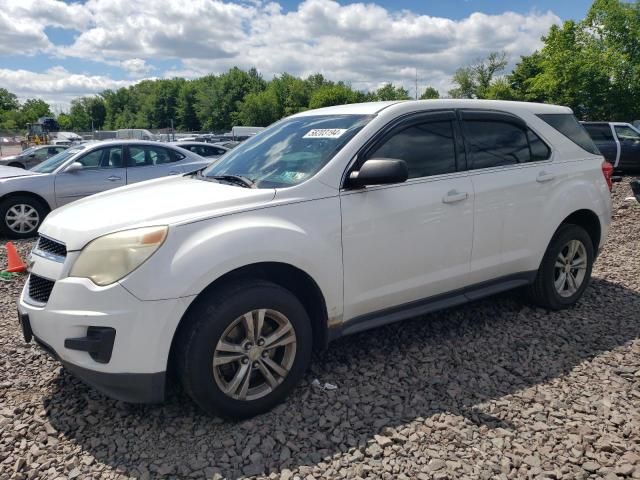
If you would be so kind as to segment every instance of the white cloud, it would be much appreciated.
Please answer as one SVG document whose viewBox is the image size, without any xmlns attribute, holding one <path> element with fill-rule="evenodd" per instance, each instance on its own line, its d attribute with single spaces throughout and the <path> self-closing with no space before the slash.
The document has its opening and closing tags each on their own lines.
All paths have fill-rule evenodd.
<svg viewBox="0 0 640 480">
<path fill-rule="evenodd" d="M 134 79 L 148 75 L 155 60 L 179 60 L 181 64 L 171 71 L 156 72 L 160 77 L 187 72 L 189 76 L 222 72 L 233 66 L 248 68 L 254 66 L 267 78 L 285 71 L 299 76 L 319 72 L 332 79 L 350 81 L 356 89 L 374 88 L 387 81 L 403 85 L 412 92 L 416 68 L 421 89 L 429 83 L 444 92 L 450 87 L 450 79 L 455 69 L 497 50 L 506 50 L 514 64 L 520 55 L 528 54 L 540 46 L 540 38 L 559 18 L 551 12 L 505 13 L 494 15 L 476 13 L 459 20 L 420 15 L 406 10 L 394 12 L 373 3 L 356 3 L 342 5 L 332 0 L 305 0 L 294 10 L 285 13 L 278 3 L 257 1 L 237 3 L 208 0 L 177 2 L 173 0 L 90 0 L 83 4 L 68 4 L 54 0 L 42 0 L 47 15 L 42 15 L 34 0 L 9 0 L 13 25 L 3 33 L 3 26 L 8 20 L 0 16 L 0 56 L 5 45 L 18 45 L 27 37 L 33 50 L 46 51 L 56 55 L 101 61 L 122 68 Z M 78 29 L 80 33 L 71 46 L 52 46 L 43 29 L 48 24 Z"/>
<path fill-rule="evenodd" d="M 149 73 L 154 68 L 147 64 L 144 59 L 136 58 L 131 59 L 120 61 L 120 66 L 128 72 L 130 76 L 135 78 L 142 77 Z"/>
<path fill-rule="evenodd" d="M 21 101 L 27 98 L 41 98 L 60 109 L 66 109 L 71 100 L 79 96 L 99 93 L 106 89 L 115 89 L 128 86 L 134 82 L 129 81 L 117 80 L 104 76 L 80 74 L 72 73 L 61 67 L 55 67 L 40 73 L 24 70 L 13 70 L 0 68 L 0 85 L 17 95 Z"/>
</svg>

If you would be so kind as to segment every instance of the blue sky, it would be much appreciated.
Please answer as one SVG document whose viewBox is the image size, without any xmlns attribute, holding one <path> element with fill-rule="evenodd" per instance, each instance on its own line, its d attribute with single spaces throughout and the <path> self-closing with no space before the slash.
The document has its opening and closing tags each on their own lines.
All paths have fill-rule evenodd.
<svg viewBox="0 0 640 480">
<path fill-rule="evenodd" d="M 552 24 L 568 19 L 582 19 L 590 6 L 590 1 L 513 0 L 379 0 L 368 2 L 321 0 L 282 0 L 272 3 L 249 0 L 226 1 L 212 0 L 137 0 L 129 3 L 116 0 L 94 0 L 90 3 L 55 0 L 4 0 L 0 14 L 0 86 L 16 92 L 21 99 L 32 97 L 45 98 L 63 111 L 74 97 L 128 85 L 141 79 L 180 76 L 191 78 L 210 73 L 220 73 L 235 65 L 245 68 L 256 66 L 267 79 L 286 71 L 299 76 L 319 72 L 330 78 L 348 80 L 361 89 L 376 88 L 387 81 L 412 88 L 416 69 L 419 76 L 419 90 L 429 85 L 446 92 L 455 69 L 495 50 L 506 50 L 513 66 L 521 55 L 529 54 L 540 46 L 540 39 Z"/>
</svg>

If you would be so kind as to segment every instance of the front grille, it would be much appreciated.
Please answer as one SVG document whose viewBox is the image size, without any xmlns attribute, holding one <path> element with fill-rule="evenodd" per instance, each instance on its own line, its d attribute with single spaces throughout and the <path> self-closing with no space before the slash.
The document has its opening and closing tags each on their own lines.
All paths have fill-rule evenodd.
<svg viewBox="0 0 640 480">
<path fill-rule="evenodd" d="M 34 300 L 41 303 L 46 303 L 49 298 L 54 285 L 55 281 L 44 278 L 39 276 L 32 273 L 29 278 L 29 297 Z"/>
<path fill-rule="evenodd" d="M 66 257 L 67 253 L 66 246 L 62 243 L 56 241 L 40 235 L 36 248 L 42 252 L 51 254 L 60 257 Z"/>
</svg>

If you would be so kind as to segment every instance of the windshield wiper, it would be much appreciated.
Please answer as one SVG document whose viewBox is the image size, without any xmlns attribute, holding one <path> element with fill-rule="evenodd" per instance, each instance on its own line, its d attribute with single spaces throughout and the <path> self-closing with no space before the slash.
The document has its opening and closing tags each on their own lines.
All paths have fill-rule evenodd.
<svg viewBox="0 0 640 480">
<path fill-rule="evenodd" d="M 239 175 L 234 175 L 228 174 L 226 175 L 221 175 L 209 176 L 208 178 L 216 180 L 220 180 L 230 182 L 242 186 L 246 188 L 256 188 L 256 185 L 254 181 L 246 177 Z"/>
</svg>

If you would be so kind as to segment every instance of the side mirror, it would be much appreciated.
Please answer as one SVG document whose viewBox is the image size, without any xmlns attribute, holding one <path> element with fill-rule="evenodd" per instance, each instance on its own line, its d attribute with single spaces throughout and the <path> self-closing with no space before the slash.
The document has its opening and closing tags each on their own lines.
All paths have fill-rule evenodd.
<svg viewBox="0 0 640 480">
<path fill-rule="evenodd" d="M 65 170 L 65 173 L 72 173 L 83 169 L 85 167 L 79 162 L 74 162 L 68 166 Z"/>
<path fill-rule="evenodd" d="M 374 185 L 400 183 L 405 182 L 408 178 L 408 169 L 406 163 L 402 160 L 380 158 L 382 159 L 370 159 L 364 162 L 359 171 L 355 171 L 350 174 L 348 185 L 356 188 L 370 185 Z"/>
<path fill-rule="evenodd" d="M 33 158 L 37 155 L 35 153 L 31 153 L 30 155 L 29 153 L 29 158 Z"/>
</svg>

